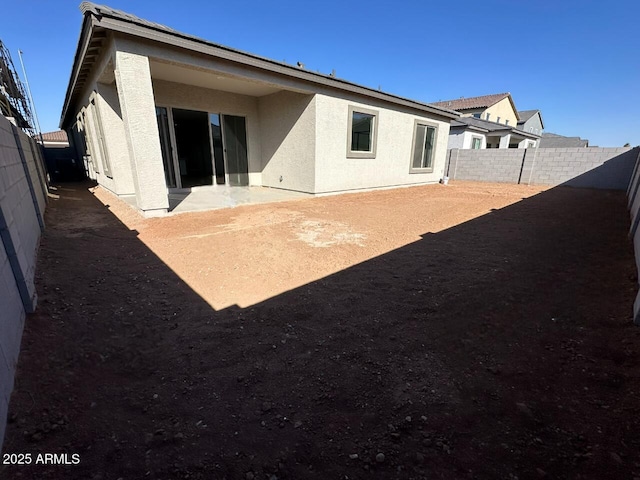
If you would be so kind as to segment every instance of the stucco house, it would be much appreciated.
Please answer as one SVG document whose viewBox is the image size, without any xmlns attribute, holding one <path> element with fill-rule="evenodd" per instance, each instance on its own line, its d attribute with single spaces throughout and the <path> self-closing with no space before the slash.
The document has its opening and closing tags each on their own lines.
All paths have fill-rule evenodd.
<svg viewBox="0 0 640 480">
<path fill-rule="evenodd" d="M 538 135 L 543 135 L 544 125 L 541 114 L 540 110 L 528 110 L 526 111 L 520 111 L 518 112 L 520 119 L 517 124 L 517 128 L 522 131 L 532 133 Z"/>
<path fill-rule="evenodd" d="M 475 97 L 463 98 L 434 102 L 433 105 L 454 110 L 460 112 L 463 117 L 471 117 L 515 127 L 520 119 L 519 115 L 512 98 L 511 93 L 505 93 L 493 94 Z"/>
<path fill-rule="evenodd" d="M 85 160 L 92 178 L 119 196 L 135 196 L 136 206 L 148 216 L 163 215 L 168 209 L 168 192 L 194 188 L 234 188 L 238 186 L 263 186 L 317 194 L 369 188 L 435 183 L 443 176 L 450 121 L 459 115 L 450 109 L 403 98 L 281 62 L 277 62 L 184 34 L 169 28 L 105 6 L 85 2 L 80 6 L 84 19 L 61 117 L 61 127 L 69 132 L 73 143 Z"/>
<path fill-rule="evenodd" d="M 449 136 L 448 148 L 471 149 L 500 148 L 529 148 L 536 147 L 540 137 L 539 135 L 534 134 L 522 131 L 514 127 L 473 117 L 462 117 L 452 121 Z"/>
</svg>

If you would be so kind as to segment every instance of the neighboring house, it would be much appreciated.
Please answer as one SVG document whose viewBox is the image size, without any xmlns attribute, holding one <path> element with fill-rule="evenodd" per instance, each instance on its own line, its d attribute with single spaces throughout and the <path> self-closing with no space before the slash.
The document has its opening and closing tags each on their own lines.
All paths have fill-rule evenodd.
<svg viewBox="0 0 640 480">
<path fill-rule="evenodd" d="M 78 180 L 85 177 L 84 168 L 82 162 L 78 161 L 75 149 L 70 146 L 67 134 L 64 130 L 44 133 L 34 136 L 34 140 L 42 145 L 48 173 L 53 181 L 66 180 Z"/>
<path fill-rule="evenodd" d="M 69 142 L 67 133 L 63 130 L 58 130 L 56 131 L 43 133 L 35 136 L 35 139 L 45 147 L 56 148 L 64 148 L 69 147 Z"/>
<path fill-rule="evenodd" d="M 535 147 L 540 137 L 541 136 L 522 131 L 514 127 L 472 117 L 462 117 L 452 122 L 450 128 L 448 148 L 471 149 L 500 148 L 528 148 Z"/>
<path fill-rule="evenodd" d="M 460 112 L 463 117 L 471 117 L 503 124 L 509 126 L 516 127 L 520 118 L 510 93 L 502 93 L 476 97 L 464 98 L 435 102 L 432 104 L 434 105 L 454 110 Z"/>
<path fill-rule="evenodd" d="M 84 20 L 61 118 L 61 127 L 71 132 L 74 145 L 86 159 L 91 178 L 120 196 L 135 196 L 137 206 L 149 217 L 167 212 L 169 191 L 207 185 L 266 186 L 316 194 L 320 193 L 437 182 L 443 176 L 450 121 L 459 115 L 450 109 L 417 102 L 324 75 L 215 44 L 110 8 L 85 2 L 81 6 Z"/>
<path fill-rule="evenodd" d="M 548 133 L 544 132 L 540 140 L 539 145 L 540 148 L 564 148 L 585 147 L 589 147 L 589 141 L 586 139 L 582 139 L 579 137 L 567 137 L 552 133 Z"/>
<path fill-rule="evenodd" d="M 528 110 L 526 111 L 520 111 L 518 112 L 520 119 L 516 127 L 520 130 L 538 135 L 542 135 L 544 128 L 544 126 L 540 110 Z"/>
</svg>

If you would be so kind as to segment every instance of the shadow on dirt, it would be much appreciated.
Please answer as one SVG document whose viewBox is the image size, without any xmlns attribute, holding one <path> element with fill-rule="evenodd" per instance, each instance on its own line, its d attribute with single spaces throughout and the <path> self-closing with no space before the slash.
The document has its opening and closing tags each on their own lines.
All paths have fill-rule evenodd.
<svg viewBox="0 0 640 480">
<path fill-rule="evenodd" d="M 39 257 L 39 310 L 27 321 L 4 453 L 78 453 L 80 465 L 4 467 L 7 478 L 123 479 L 128 478 L 445 478 L 625 478 L 639 475 L 640 398 L 639 357 L 640 338 L 630 319 L 636 284 L 624 192 L 556 188 L 436 234 L 425 234 L 422 240 L 245 309 L 235 307 L 215 312 L 81 185 L 64 185 L 59 188 L 60 199 L 51 202 Z"/>
</svg>

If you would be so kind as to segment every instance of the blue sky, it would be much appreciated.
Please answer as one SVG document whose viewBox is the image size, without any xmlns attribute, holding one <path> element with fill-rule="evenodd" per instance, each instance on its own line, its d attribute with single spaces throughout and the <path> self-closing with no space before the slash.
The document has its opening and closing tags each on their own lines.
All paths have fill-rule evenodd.
<svg viewBox="0 0 640 480">
<path fill-rule="evenodd" d="M 561 0 L 528 2 L 500 0 L 441 2 L 420 1 L 388 2 L 371 1 L 366 4 L 329 0 L 318 2 L 237 0 L 233 2 L 140 0 L 134 1 L 110 0 L 105 4 L 211 41 L 288 63 L 303 62 L 308 69 L 328 73 L 335 69 L 338 77 L 394 94 L 426 102 L 510 91 L 519 110 L 540 109 L 548 132 L 588 138 L 592 146 L 640 145 L 640 3 L 636 0 L 615 0 L 608 2 Z M 21 48 L 42 131 L 57 129 L 82 20 L 78 0 L 4 0 L 0 38 L 11 52 L 16 69 L 22 74 L 17 51 Z"/>
</svg>

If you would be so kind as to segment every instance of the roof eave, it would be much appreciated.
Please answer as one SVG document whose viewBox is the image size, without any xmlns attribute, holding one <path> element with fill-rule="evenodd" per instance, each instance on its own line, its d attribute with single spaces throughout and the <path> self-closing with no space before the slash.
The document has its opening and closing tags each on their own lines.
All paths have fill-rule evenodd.
<svg viewBox="0 0 640 480">
<path fill-rule="evenodd" d="M 68 84 L 60 120 L 59 127 L 64 130 L 66 123 L 66 118 L 68 114 L 68 110 L 73 92 L 76 86 L 81 63 L 84 61 L 84 53 L 86 52 L 90 38 L 90 34 L 93 29 L 93 18 L 89 16 L 85 16 L 83 22 L 76 50 Z M 81 8 L 84 4 L 84 1 Z"/>
<path fill-rule="evenodd" d="M 85 17 L 75 57 L 70 80 L 66 95 L 60 122 L 60 128 L 64 128 L 68 123 L 69 110 L 77 83 L 78 77 L 93 30 L 98 26 L 123 33 L 200 53 L 211 55 L 245 65 L 316 84 L 369 97 L 414 109 L 449 120 L 459 118 L 459 112 L 397 96 L 327 75 L 313 72 L 248 53 L 236 50 L 185 34 L 173 30 L 169 31 L 138 23 L 130 19 L 124 19 L 96 10 L 97 6 L 84 1 L 80 7 Z"/>
</svg>

